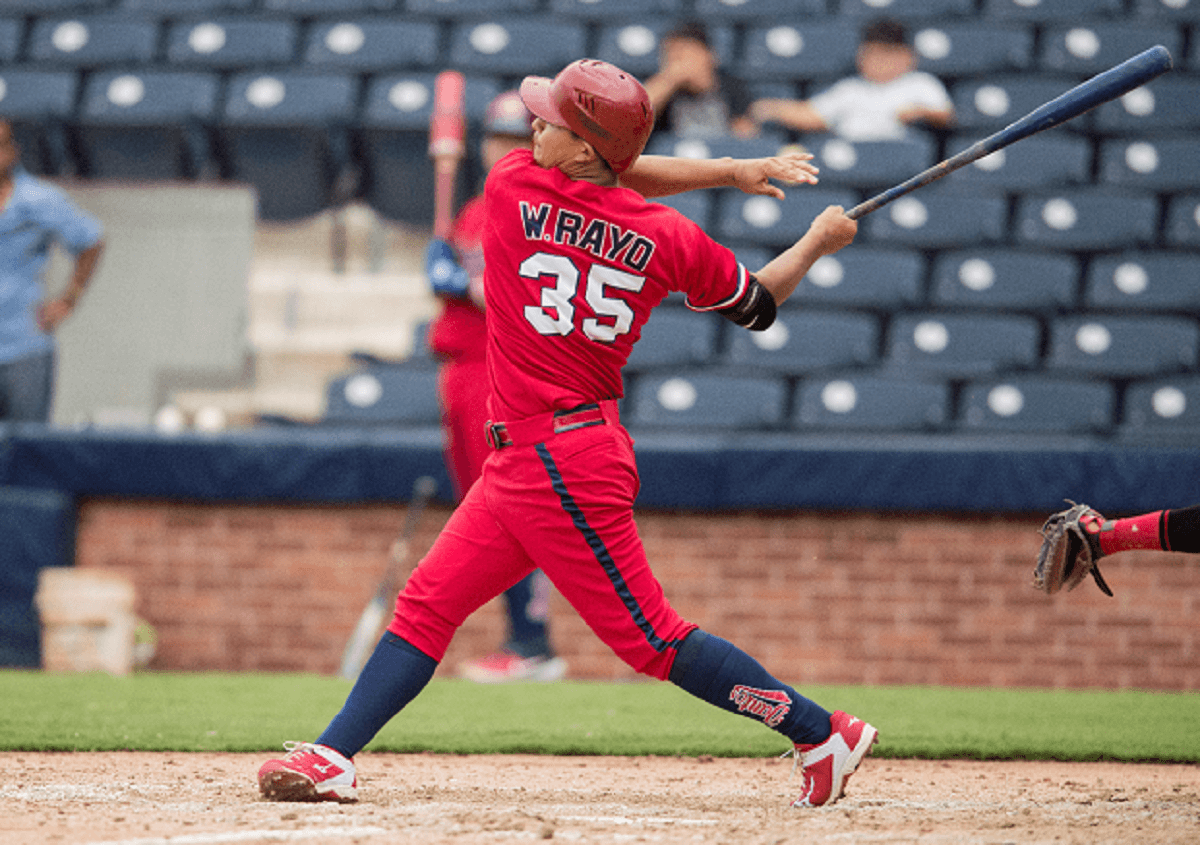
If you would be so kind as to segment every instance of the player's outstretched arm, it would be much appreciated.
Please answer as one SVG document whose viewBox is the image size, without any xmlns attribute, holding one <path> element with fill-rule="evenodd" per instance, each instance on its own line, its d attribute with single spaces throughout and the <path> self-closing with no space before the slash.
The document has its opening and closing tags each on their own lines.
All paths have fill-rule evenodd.
<svg viewBox="0 0 1200 845">
<path fill-rule="evenodd" d="M 777 304 L 781 304 L 793 291 L 803 277 L 820 257 L 834 253 L 852 242 L 857 232 L 857 221 L 846 216 L 841 206 L 829 206 L 813 221 L 808 230 L 798 241 L 758 271 L 755 276 L 761 285 L 771 293 Z"/>
<path fill-rule="evenodd" d="M 817 184 L 818 169 L 811 162 L 812 154 L 796 152 L 776 156 L 752 159 L 693 159 L 642 154 L 620 177 L 620 185 L 635 190 L 649 198 L 668 196 L 692 190 L 726 187 L 736 187 L 749 194 L 759 194 L 783 199 L 784 193 L 774 182 L 789 184 Z"/>
</svg>

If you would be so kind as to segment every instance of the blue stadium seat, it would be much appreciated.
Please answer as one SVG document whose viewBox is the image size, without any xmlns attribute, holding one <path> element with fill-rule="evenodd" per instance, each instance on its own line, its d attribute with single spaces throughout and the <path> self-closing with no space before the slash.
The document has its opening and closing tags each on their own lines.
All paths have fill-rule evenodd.
<svg viewBox="0 0 1200 845">
<path fill-rule="evenodd" d="M 83 68 L 117 65 L 146 64 L 155 58 L 158 39 L 158 22 L 149 19 L 102 15 L 69 19 L 38 18 L 34 21 L 30 30 L 27 54 L 30 61 Z"/>
<path fill-rule="evenodd" d="M 705 429 L 725 430 L 778 428 L 784 421 L 787 386 L 783 379 L 743 375 L 737 376 L 701 370 L 681 370 L 674 373 L 639 377 L 632 389 L 632 410 L 627 419 L 630 427 L 666 427 L 674 430 Z"/>
<path fill-rule="evenodd" d="M 970 134 L 978 133 L 975 141 L 1008 125 L 1046 102 L 1059 96 L 1078 84 L 1078 79 L 1072 76 L 1029 73 L 965 78 L 951 87 L 957 129 Z M 1072 119 L 1070 126 L 1073 130 L 1082 131 L 1090 127 L 1092 117 L 1090 113 Z"/>
<path fill-rule="evenodd" d="M 1159 251 L 1148 251 L 1098 256 L 1091 262 L 1087 276 L 1085 303 L 1089 308 L 1111 308 L 1125 310 L 1168 310 L 1200 312 L 1200 254 Z"/>
<path fill-rule="evenodd" d="M 912 137 L 898 140 L 863 141 L 849 141 L 833 135 L 810 136 L 805 138 L 805 146 L 816 155 L 814 162 L 820 169 L 820 180 L 823 185 L 883 189 L 899 183 L 935 164 L 937 160 L 937 142 L 931 135 L 913 133 Z"/>
<path fill-rule="evenodd" d="M 340 203 L 346 198 L 335 194 L 350 163 L 350 147 L 347 128 L 353 118 L 358 94 L 357 79 L 347 75 L 296 73 L 261 74 L 249 73 L 231 77 L 218 129 L 222 151 L 229 164 L 229 178 L 252 184 L 257 192 L 259 217 L 268 220 L 291 220 L 310 216 Z"/>
<path fill-rule="evenodd" d="M 904 196 L 868 215 L 860 229 L 873 242 L 936 249 L 996 242 L 1005 236 L 1009 204 L 1001 194 L 969 193 L 950 188 L 927 188 Z"/>
<path fill-rule="evenodd" d="M 365 170 L 365 198 L 375 211 L 390 219 L 428 226 L 433 218 L 433 168 L 428 156 L 428 131 L 435 74 L 430 72 L 374 77 L 369 83 L 362 115 L 355 131 Z M 488 104 L 501 90 L 497 81 L 489 77 L 468 76 L 466 80 L 465 104 L 469 128 L 481 121 Z M 462 202 L 473 193 L 468 168 L 460 168 L 456 197 Z"/>
<path fill-rule="evenodd" d="M 293 21 L 278 19 L 260 19 L 224 15 L 210 19 L 177 21 L 170 24 L 167 32 L 166 53 L 168 62 L 174 65 L 215 69 L 235 69 L 274 66 L 286 66 L 294 61 L 299 37 L 298 27 Z"/>
<path fill-rule="evenodd" d="M 684 3 L 680 0 L 549 0 L 550 10 L 554 15 L 591 21 L 603 22 L 616 20 L 624 21 L 648 15 L 679 16 L 684 12 Z M 621 65 L 626 70 L 634 71 Z"/>
<path fill-rule="evenodd" d="M 433 22 L 386 18 L 357 18 L 322 21 L 309 27 L 303 51 L 304 61 L 315 67 L 374 73 L 401 69 L 434 67 L 438 60 L 439 27 Z"/>
<path fill-rule="evenodd" d="M 659 62 L 659 48 L 662 37 L 678 22 L 673 18 L 644 18 L 638 13 L 617 16 L 621 23 L 607 21 L 597 24 L 595 57 L 612 63 L 644 80 L 657 71 Z M 707 26 L 707 33 L 711 47 L 722 64 L 730 66 L 734 59 L 736 33 L 732 26 Z M 587 7 L 606 4 L 583 3 Z"/>
<path fill-rule="evenodd" d="M 856 203 L 857 196 L 851 191 L 810 187 L 788 191 L 783 202 L 767 196 L 749 196 L 736 189 L 722 189 L 718 195 L 717 222 L 718 240 L 724 243 L 736 241 L 783 247 L 789 246 L 805 233 L 814 218 L 828 205 L 835 204 L 849 208 Z"/>
<path fill-rule="evenodd" d="M 13 15 L 39 15 L 37 16 L 77 13 L 86 13 L 96 11 L 101 11 L 109 5 L 108 0 L 4 0 L 3 8 L 6 13 Z"/>
<path fill-rule="evenodd" d="M 171 16 L 231 11 L 236 12 L 244 12 L 252 10 L 257 5 L 257 0 L 119 0 L 118 8 L 124 11 Z"/>
<path fill-rule="evenodd" d="M 1095 111 L 1094 128 L 1105 133 L 1141 133 L 1200 128 L 1200 110 L 1194 106 L 1200 99 L 1200 76 L 1171 72 L 1131 91 L 1114 101 L 1102 104 Z"/>
<path fill-rule="evenodd" d="M 733 21 L 749 23 L 757 21 L 785 21 L 793 19 L 807 19 L 825 17 L 827 13 L 825 0 L 695 0 L 695 17 L 705 21 Z"/>
<path fill-rule="evenodd" d="M 1183 40 L 1181 30 L 1173 25 L 1141 24 L 1125 19 L 1081 22 L 1077 21 L 1058 24 L 1044 29 L 1041 36 L 1039 64 L 1043 69 L 1093 75 L 1104 71 L 1149 48 L 1160 44 L 1166 47 L 1173 57 L 1181 55 Z"/>
<path fill-rule="evenodd" d="M 1200 194 L 1192 193 L 1173 198 L 1168 205 L 1165 238 L 1167 243 L 1173 246 L 1200 247 Z"/>
<path fill-rule="evenodd" d="M 1078 259 L 1070 255 L 1058 253 L 1027 252 L 999 248 L 995 249 L 970 249 L 942 252 L 935 259 L 933 273 L 932 302 L 937 306 L 1040 311 L 1058 309 L 1069 309 L 1074 306 L 1080 270 Z"/>
<path fill-rule="evenodd" d="M 1049 2 L 1030 2 L 1030 0 L 982 0 L 982 15 L 987 18 L 1016 19 L 1031 22 L 1047 22 L 1088 20 L 1108 16 L 1121 16 L 1124 12 L 1124 0 L 1049 0 Z"/>
<path fill-rule="evenodd" d="M 465 72 L 500 75 L 507 74 L 521 76 L 528 74 L 553 75 L 571 62 L 586 55 L 586 29 L 583 24 L 554 19 L 549 20 L 525 16 L 500 16 L 457 22 L 450 33 L 449 65 Z"/>
<path fill-rule="evenodd" d="M 1135 139 L 1111 139 L 1103 142 L 1100 149 L 1100 179 L 1109 183 L 1172 193 L 1200 188 L 1200 140 L 1189 134 L 1172 136 L 1148 136 Z"/>
<path fill-rule="evenodd" d="M 915 305 L 922 300 L 926 265 L 924 255 L 918 250 L 875 248 L 852 245 L 834 254 L 822 257 L 815 262 L 783 307 L 795 305 L 826 305 L 840 307 L 861 307 L 883 310 Z"/>
<path fill-rule="evenodd" d="M 350 425 L 436 425 L 440 423 L 441 413 L 437 393 L 437 369 L 428 367 L 383 366 L 365 368 L 360 371 L 337 377 L 329 382 L 326 389 L 326 408 L 320 421 L 327 424 Z"/>
<path fill-rule="evenodd" d="M 1116 316 L 1092 314 L 1059 318 L 1052 323 L 1048 366 L 1064 372 L 1074 372 L 1115 377 L 1138 377 L 1172 373 L 1196 367 L 1198 347 L 1200 343 L 1200 329 L 1194 319 L 1172 316 Z"/>
<path fill-rule="evenodd" d="M 823 311 L 805 308 L 780 311 L 774 324 L 764 331 L 734 331 L 731 336 L 725 360 L 737 369 L 752 372 L 769 372 L 791 375 L 828 369 L 863 366 L 875 363 L 878 357 L 879 325 L 877 317 L 853 311 Z"/>
<path fill-rule="evenodd" d="M 930 373 L 965 376 L 986 374 L 1012 368 L 1028 368 L 1037 364 L 1040 353 L 1041 329 L 1036 318 L 1015 315 L 989 315 L 942 313 L 904 313 L 893 318 L 888 332 L 886 362 L 887 369 L 910 374 Z"/>
<path fill-rule="evenodd" d="M 654 310 L 643 328 L 641 338 L 634 346 L 626 366 L 627 371 L 640 371 L 666 367 L 691 367 L 709 364 L 714 357 L 723 318 L 713 313 L 692 311 L 686 308 L 663 305 Z"/>
<path fill-rule="evenodd" d="M 265 10 L 272 12 L 279 12 L 297 16 L 360 14 L 378 11 L 394 11 L 403 4 L 397 0 L 262 0 L 262 5 Z"/>
<path fill-rule="evenodd" d="M 945 185 L 973 189 L 991 189 L 1010 192 L 1030 190 L 1055 185 L 1091 182 L 1092 150 L 1089 139 L 1066 130 L 1052 131 L 1040 133 L 992 153 L 952 173 L 945 178 Z M 948 139 L 946 156 L 959 153 L 984 137 L 983 133 L 960 133 Z"/>
<path fill-rule="evenodd" d="M 32 174 L 55 175 L 75 172 L 76 165 L 70 153 L 66 130 L 66 122 L 73 115 L 79 82 L 77 73 L 70 71 L 52 71 L 0 67 L 0 111 L 11 124 L 14 136 L 21 150 L 21 162 Z"/>
<path fill-rule="evenodd" d="M 1133 15 L 1144 18 L 1170 20 L 1182 22 L 1200 22 L 1200 5 L 1178 0 L 1132 0 L 1132 11 Z"/>
<path fill-rule="evenodd" d="M 951 393 L 945 382 L 885 377 L 867 374 L 854 374 L 827 379 L 805 379 L 800 382 L 791 422 L 794 427 L 804 429 L 816 428 L 846 430 L 904 431 L 921 431 L 941 428 L 947 419 Z"/>
<path fill-rule="evenodd" d="M 877 0 L 836 0 L 837 14 L 856 19 L 874 18 L 884 14 L 890 17 L 908 22 L 917 21 L 930 18 L 940 20 L 957 17 L 974 17 L 976 13 L 975 0 L 892 0 L 882 4 Z"/>
<path fill-rule="evenodd" d="M 969 383 L 964 386 L 960 399 L 960 425 L 962 429 L 972 431 L 1033 433 L 1103 433 L 1112 429 L 1116 399 L 1114 387 L 1106 382 L 1086 379 L 1078 380 L 1040 376 L 1015 376 Z"/>
<path fill-rule="evenodd" d="M 1200 431 L 1200 378 L 1192 374 L 1135 382 L 1128 385 L 1124 394 L 1124 410 L 1122 425 L 1127 431 L 1148 434 L 1161 434 L 1179 432 L 1186 432 L 1194 435 Z"/>
<path fill-rule="evenodd" d="M 445 18 L 476 18 L 480 16 L 505 13 L 535 12 L 541 5 L 540 0 L 404 0 L 403 6 L 405 11 L 415 16 Z"/>
<path fill-rule="evenodd" d="M 206 131 L 216 118 L 220 79 L 215 75 L 186 72 L 125 72 L 107 71 L 90 76 L 81 103 L 76 132 L 84 161 L 84 172 L 91 177 L 122 179 L 174 179 L 217 176 Z"/>
<path fill-rule="evenodd" d="M 714 192 L 706 190 L 695 190 L 652 200 L 674 208 L 686 217 L 708 231 L 710 225 L 712 209 L 715 203 Z"/>
<path fill-rule="evenodd" d="M 713 137 L 697 137 L 659 131 L 652 135 L 645 150 L 647 154 L 665 155 L 694 159 L 730 157 L 737 158 L 753 158 L 775 156 L 786 143 L 785 135 L 767 130 L 752 138 L 743 138 L 732 135 Z"/>
<path fill-rule="evenodd" d="M 1023 195 L 1017 203 L 1014 235 L 1019 243 L 1043 248 L 1077 250 L 1117 249 L 1155 242 L 1158 226 L 1158 201 L 1152 194 L 1099 187 L 1081 187 L 1067 190 Z"/>
<path fill-rule="evenodd" d="M 761 23 L 748 27 L 744 37 L 743 60 L 735 69 L 745 79 L 838 79 L 854 71 L 854 60 L 858 45 L 858 29 L 854 22 L 844 18 L 810 19 L 799 17 L 794 12 L 777 20 L 787 22 Z"/>
<path fill-rule="evenodd" d="M 19 19 L 0 19 L 0 67 L 13 65 L 17 62 L 24 33 L 24 22 Z"/>
<path fill-rule="evenodd" d="M 913 48 L 918 57 L 920 69 L 934 74 L 940 78 L 1001 73 L 1028 69 L 1033 63 L 1033 30 L 1026 25 L 986 23 L 973 19 L 963 21 L 932 21 L 917 28 L 912 37 Z"/>
</svg>

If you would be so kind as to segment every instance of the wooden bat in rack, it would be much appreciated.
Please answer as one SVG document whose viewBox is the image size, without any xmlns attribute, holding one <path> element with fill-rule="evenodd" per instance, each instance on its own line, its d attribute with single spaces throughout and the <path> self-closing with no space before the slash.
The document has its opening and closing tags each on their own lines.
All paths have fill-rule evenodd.
<svg viewBox="0 0 1200 845">
<path fill-rule="evenodd" d="M 433 106 L 430 124 L 429 153 L 434 165 L 434 209 L 433 234 L 435 238 L 446 239 L 451 231 L 454 209 L 454 198 L 458 169 L 465 152 L 465 81 L 463 75 L 456 71 L 449 70 L 440 72 L 435 79 Z"/>
<path fill-rule="evenodd" d="M 1101 104 L 1115 99 L 1144 84 L 1171 69 L 1172 61 L 1169 50 L 1159 45 L 1148 49 L 1118 65 L 1089 79 L 1036 109 L 1003 129 L 899 184 L 865 201 L 846 212 L 848 218 L 857 219 L 908 193 L 1006 146 L 1037 133 L 1057 126 Z"/>
</svg>

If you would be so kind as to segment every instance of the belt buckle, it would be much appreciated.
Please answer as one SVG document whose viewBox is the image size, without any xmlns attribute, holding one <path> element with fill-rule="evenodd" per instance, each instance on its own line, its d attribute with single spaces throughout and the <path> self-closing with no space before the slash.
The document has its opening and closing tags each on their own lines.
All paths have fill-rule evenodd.
<svg viewBox="0 0 1200 845">
<path fill-rule="evenodd" d="M 508 437 L 506 428 L 503 423 L 495 423 L 488 421 L 485 428 L 485 433 L 487 441 L 491 447 L 498 450 L 512 444 L 512 440 Z"/>
</svg>

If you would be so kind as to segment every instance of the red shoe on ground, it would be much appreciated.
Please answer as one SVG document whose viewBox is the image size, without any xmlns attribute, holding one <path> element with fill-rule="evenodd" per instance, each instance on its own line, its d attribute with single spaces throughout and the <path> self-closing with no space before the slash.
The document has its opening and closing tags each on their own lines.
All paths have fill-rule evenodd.
<svg viewBox="0 0 1200 845">
<path fill-rule="evenodd" d="M 353 762 L 332 749 L 310 743 L 285 742 L 284 747 L 289 752 L 284 758 L 268 760 L 259 770 L 258 779 L 261 794 L 268 800 L 287 802 L 337 801 L 343 803 L 352 803 L 358 801 L 356 774 Z"/>
<path fill-rule="evenodd" d="M 836 711 L 831 718 L 833 732 L 827 740 L 818 744 L 795 744 L 795 751 L 803 772 L 803 790 L 791 807 L 814 807 L 832 804 L 844 795 L 846 782 L 870 751 L 878 736 L 877 730 L 870 725 L 841 711 Z"/>
</svg>

